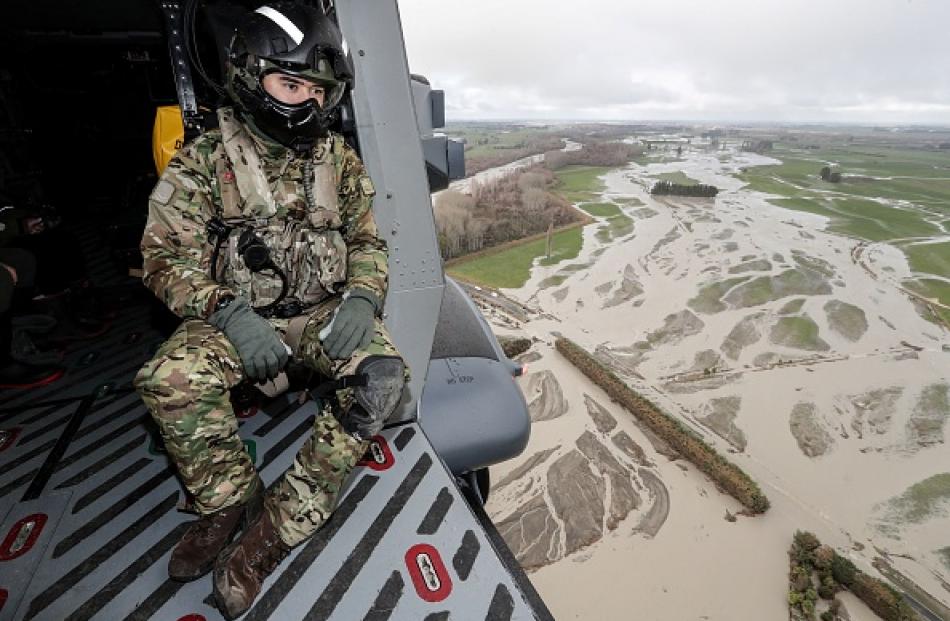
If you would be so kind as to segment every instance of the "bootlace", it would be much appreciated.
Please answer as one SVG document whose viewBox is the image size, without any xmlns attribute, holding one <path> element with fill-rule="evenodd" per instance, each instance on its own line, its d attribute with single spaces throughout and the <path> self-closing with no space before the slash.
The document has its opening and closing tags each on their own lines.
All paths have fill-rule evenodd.
<svg viewBox="0 0 950 621">
<path fill-rule="evenodd" d="M 262 543 L 263 545 L 255 550 L 250 560 L 251 567 L 258 571 L 263 570 L 266 574 L 270 574 L 283 559 L 287 552 L 281 542 L 277 541 L 276 538 L 265 538 Z"/>
<path fill-rule="evenodd" d="M 193 532 L 196 539 L 201 542 L 206 543 L 210 541 L 218 535 L 218 532 L 224 528 L 223 520 L 215 519 L 217 515 L 209 515 L 201 518 L 192 525 Z"/>
</svg>

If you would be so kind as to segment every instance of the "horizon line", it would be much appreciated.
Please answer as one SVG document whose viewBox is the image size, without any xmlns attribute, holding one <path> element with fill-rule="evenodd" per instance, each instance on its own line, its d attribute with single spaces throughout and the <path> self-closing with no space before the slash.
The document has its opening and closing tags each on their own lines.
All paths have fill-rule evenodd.
<svg viewBox="0 0 950 621">
<path fill-rule="evenodd" d="M 780 120 L 771 121 L 765 120 L 736 120 L 662 119 L 574 119 L 509 117 L 511 118 L 472 118 L 446 119 L 446 124 L 457 123 L 539 123 L 562 124 L 608 124 L 647 125 L 661 124 L 670 125 L 754 125 L 777 126 L 831 126 L 877 128 L 924 128 L 950 131 L 950 124 L 944 122 L 911 121 L 895 122 L 871 121 L 867 122 L 847 121 L 802 121 Z"/>
</svg>

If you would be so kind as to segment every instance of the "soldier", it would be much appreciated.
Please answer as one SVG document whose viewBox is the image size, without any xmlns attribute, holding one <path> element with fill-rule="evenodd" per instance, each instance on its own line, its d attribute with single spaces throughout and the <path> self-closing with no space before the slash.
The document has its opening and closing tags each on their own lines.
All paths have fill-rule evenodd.
<svg viewBox="0 0 950 621">
<path fill-rule="evenodd" d="M 235 107 L 218 110 L 219 129 L 203 133 L 173 158 L 150 196 L 148 221 L 142 242 L 146 285 L 184 322 L 135 378 L 135 384 L 162 433 L 168 453 L 199 515 L 170 555 L 169 576 L 178 581 L 195 580 L 214 568 L 214 594 L 218 606 L 228 619 L 245 613 L 260 591 L 262 582 L 291 550 L 318 529 L 333 511 L 342 483 L 401 398 L 408 372 L 380 318 L 387 285 L 387 247 L 378 235 L 372 211 L 373 183 L 353 150 L 326 128 L 353 75 L 341 35 L 333 23 L 315 8 L 280 1 L 252 12 L 231 39 L 227 69 L 227 89 Z M 313 431 L 287 472 L 267 492 L 237 432 L 238 426 L 229 399 L 230 390 L 245 379 L 258 382 L 275 378 L 289 360 L 337 381 L 333 398 L 316 418 Z"/>
</svg>

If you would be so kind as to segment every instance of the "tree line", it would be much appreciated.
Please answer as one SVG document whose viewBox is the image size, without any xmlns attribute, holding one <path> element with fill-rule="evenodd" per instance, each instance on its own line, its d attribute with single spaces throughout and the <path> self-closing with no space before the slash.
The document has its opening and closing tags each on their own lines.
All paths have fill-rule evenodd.
<svg viewBox="0 0 950 621">
<path fill-rule="evenodd" d="M 602 141 L 588 144 L 574 151 L 547 150 L 542 163 L 529 166 L 487 182 L 470 181 L 470 194 L 450 190 L 442 192 L 433 206 L 439 243 L 443 259 L 448 260 L 507 242 L 520 239 L 581 220 L 583 216 L 565 199 L 551 190 L 559 183 L 554 171 L 570 165 L 621 166 L 642 153 L 642 147 L 623 143 Z"/>
<path fill-rule="evenodd" d="M 546 163 L 553 154 L 552 163 L 546 167 L 554 170 L 567 165 L 591 165 L 618 166 L 643 153 L 644 149 L 639 146 L 625 144 L 618 141 L 642 129 L 638 126 L 589 124 L 560 128 L 541 127 L 517 143 L 509 145 L 501 144 L 497 136 L 477 138 L 466 144 L 466 174 L 470 176 L 487 169 L 497 167 L 528 156 L 544 154 Z M 561 151 L 564 138 L 585 145 L 581 150 L 567 152 Z M 490 144 L 493 150 L 488 153 L 470 154 L 473 147 Z"/>
<path fill-rule="evenodd" d="M 559 227 L 581 219 L 580 213 L 566 200 L 551 191 L 558 181 L 553 172 L 538 164 L 512 172 L 489 182 L 471 181 L 471 195 L 447 189 L 439 195 L 434 205 L 435 220 L 440 250 L 445 260 L 471 253 L 493 246 L 547 231 L 549 226 Z"/>
<path fill-rule="evenodd" d="M 579 149 L 571 151 L 549 151 L 545 153 L 544 166 L 551 170 L 557 170 L 570 165 L 605 166 L 623 166 L 632 159 L 643 154 L 643 147 L 619 142 L 598 142 L 585 145 Z"/>
<path fill-rule="evenodd" d="M 610 398 L 629 412 L 680 455 L 689 461 L 714 481 L 718 488 L 728 493 L 745 506 L 747 513 L 753 515 L 764 513 L 770 508 L 770 502 L 757 483 L 741 468 L 728 460 L 678 420 L 632 389 L 604 364 L 586 350 L 567 338 L 561 337 L 556 340 L 555 345 L 558 352 L 607 393 Z"/>
<path fill-rule="evenodd" d="M 697 197 L 716 197 L 719 191 L 717 187 L 705 184 L 677 184 L 670 181 L 657 181 L 651 189 L 651 195 L 663 196 L 668 195 L 674 196 Z"/>
<path fill-rule="evenodd" d="M 512 145 L 493 145 L 493 152 L 476 155 L 466 154 L 466 174 L 470 176 L 482 171 L 509 163 L 529 156 L 542 154 L 550 150 L 560 148 L 564 143 L 559 135 L 540 131 L 535 135 L 529 135 L 524 140 Z M 478 145 L 481 141 L 474 141 L 473 143 L 466 145 L 466 150 Z"/>
<path fill-rule="evenodd" d="M 825 166 L 820 169 L 820 178 L 824 181 L 834 183 L 838 183 L 842 181 L 842 176 L 840 172 L 835 170 L 833 171 L 830 166 Z"/>
<path fill-rule="evenodd" d="M 861 571 L 848 559 L 839 555 L 833 548 L 822 544 L 814 534 L 806 531 L 796 531 L 788 554 L 790 563 L 788 601 L 791 621 L 815 621 L 818 601 L 822 599 L 830 602 L 829 608 L 820 615 L 821 621 L 841 621 L 844 617 L 840 614 L 842 606 L 837 594 L 843 591 L 849 591 L 864 602 L 872 611 L 885 621 L 921 621 L 920 617 L 894 588 L 882 581 Z"/>
</svg>

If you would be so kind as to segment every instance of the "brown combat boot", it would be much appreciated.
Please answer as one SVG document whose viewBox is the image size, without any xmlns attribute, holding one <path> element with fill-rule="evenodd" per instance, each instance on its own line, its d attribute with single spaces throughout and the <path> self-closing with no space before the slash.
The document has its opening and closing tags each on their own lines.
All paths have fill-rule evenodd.
<svg viewBox="0 0 950 621">
<path fill-rule="evenodd" d="M 168 566 L 169 578 L 179 582 L 190 582 L 207 574 L 214 566 L 217 556 L 231 541 L 240 528 L 245 527 L 256 520 L 263 507 L 263 485 L 257 484 L 257 490 L 246 503 L 229 507 L 203 517 L 192 523 L 172 552 Z"/>
<path fill-rule="evenodd" d="M 260 592 L 263 582 L 289 553 L 291 549 L 280 539 L 277 529 L 273 524 L 267 511 L 263 509 L 255 523 L 245 530 L 239 539 L 226 548 L 221 554 L 215 566 L 213 583 L 214 595 L 217 606 L 224 616 L 230 620 L 239 617 L 249 609 Z"/>
</svg>

